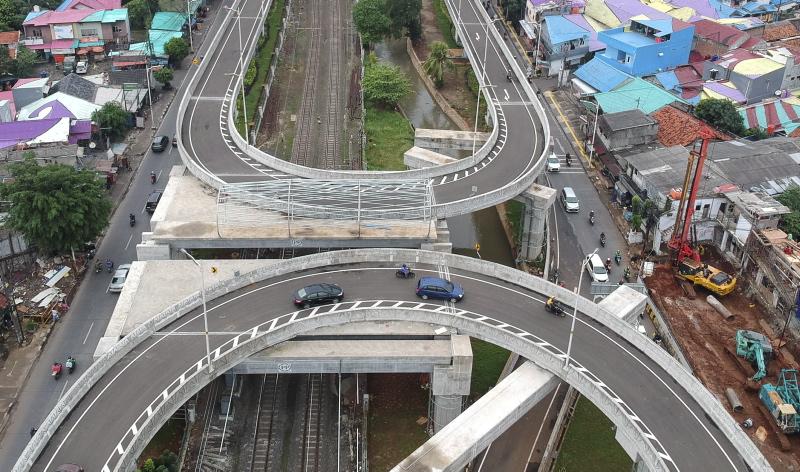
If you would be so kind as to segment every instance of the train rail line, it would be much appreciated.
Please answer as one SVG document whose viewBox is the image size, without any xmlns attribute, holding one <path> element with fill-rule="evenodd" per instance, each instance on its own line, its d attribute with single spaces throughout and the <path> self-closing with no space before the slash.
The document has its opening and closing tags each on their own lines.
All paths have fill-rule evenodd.
<svg viewBox="0 0 800 472">
<path fill-rule="evenodd" d="M 322 46 L 319 14 L 320 0 L 310 0 L 306 9 L 310 16 L 310 24 L 308 28 L 310 35 L 306 65 L 303 92 L 300 108 L 298 112 L 298 120 L 292 149 L 291 162 L 306 166 L 314 165 L 309 158 L 313 158 L 312 139 L 314 135 L 313 128 L 314 101 L 318 82 L 317 72 L 319 67 L 319 51 Z"/>
<path fill-rule="evenodd" d="M 323 378 L 323 374 L 310 374 L 308 377 L 305 423 L 303 438 L 303 445 L 302 468 L 302 472 L 320 472 L 320 451 L 322 444 L 321 432 L 322 422 Z"/>
<path fill-rule="evenodd" d="M 250 464 L 250 472 L 265 472 L 271 470 L 278 470 L 274 465 L 271 457 L 275 418 L 277 408 L 278 374 L 264 374 L 261 380 L 255 426 L 253 434 L 253 449 Z"/>
</svg>

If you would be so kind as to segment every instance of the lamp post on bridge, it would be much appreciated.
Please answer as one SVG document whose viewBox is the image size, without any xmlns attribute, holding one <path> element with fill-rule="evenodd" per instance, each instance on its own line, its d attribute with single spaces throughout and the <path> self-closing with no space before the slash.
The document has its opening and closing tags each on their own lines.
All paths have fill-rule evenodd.
<svg viewBox="0 0 800 472">
<path fill-rule="evenodd" d="M 204 273 L 203 268 L 199 262 L 185 249 L 181 247 L 180 251 L 192 261 L 199 269 L 201 277 L 201 294 L 203 310 L 204 333 L 206 349 L 206 355 L 209 374 L 214 372 L 210 351 L 209 332 L 208 328 L 206 299 L 205 292 Z"/>
<path fill-rule="evenodd" d="M 580 297 L 580 290 L 583 276 L 584 268 L 590 258 L 598 253 L 599 249 L 597 248 L 583 260 L 580 265 L 578 286 L 575 290 L 575 299 L 572 316 L 571 325 L 565 361 L 564 368 L 568 368 L 570 360 L 571 349 L 576 321 L 577 308 Z"/>
</svg>

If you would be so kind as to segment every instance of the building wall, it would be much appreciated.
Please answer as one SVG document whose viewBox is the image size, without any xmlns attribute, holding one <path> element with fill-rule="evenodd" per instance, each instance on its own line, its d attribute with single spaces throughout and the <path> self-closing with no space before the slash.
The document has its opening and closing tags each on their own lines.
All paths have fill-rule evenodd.
<svg viewBox="0 0 800 472">
<path fill-rule="evenodd" d="M 781 89 L 786 90 L 791 90 L 800 88 L 800 63 L 795 61 L 794 57 L 788 57 L 785 66 L 783 79 L 781 85 Z"/>
<path fill-rule="evenodd" d="M 599 133 L 601 140 L 608 150 L 613 151 L 649 143 L 655 141 L 658 130 L 657 124 L 653 124 L 612 132 L 601 127 Z"/>
<path fill-rule="evenodd" d="M 598 33 L 598 40 L 606 44 L 606 51 L 599 57 L 612 66 L 633 76 L 643 76 L 674 68 L 687 63 L 693 40 L 694 27 L 689 27 L 673 33 L 668 41 L 640 46 L 634 46 L 609 35 L 627 30 L 621 27 Z M 618 59 L 621 52 L 627 55 L 627 59 L 622 61 Z"/>
<path fill-rule="evenodd" d="M 745 95 L 748 103 L 755 103 L 767 98 L 775 97 L 775 92 L 780 89 L 784 76 L 784 67 L 761 76 L 753 78 L 731 71 L 729 80 Z"/>
<path fill-rule="evenodd" d="M 101 40 L 106 40 L 110 38 L 105 36 L 104 37 L 103 25 L 98 22 L 92 22 L 88 23 L 76 23 L 75 26 L 76 33 L 76 38 L 83 38 L 96 37 Z"/>
<path fill-rule="evenodd" d="M 51 42 L 53 37 L 52 32 L 49 26 L 38 26 L 24 25 L 23 28 L 25 38 L 32 38 L 41 37 L 44 42 L 47 43 Z M 33 33 L 37 30 L 41 33 L 38 37 Z"/>
</svg>

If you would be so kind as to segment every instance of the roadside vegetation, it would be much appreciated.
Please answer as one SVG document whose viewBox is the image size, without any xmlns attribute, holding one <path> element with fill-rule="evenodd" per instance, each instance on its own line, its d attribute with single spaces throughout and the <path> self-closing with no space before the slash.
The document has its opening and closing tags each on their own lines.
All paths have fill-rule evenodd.
<svg viewBox="0 0 800 472">
<path fill-rule="evenodd" d="M 474 338 L 470 338 L 473 352 L 473 365 L 470 392 L 470 397 L 473 401 L 477 399 L 493 388 L 496 384 L 509 356 L 510 352 L 496 345 Z"/>
<path fill-rule="evenodd" d="M 455 30 L 444 0 L 433 0 L 433 5 L 435 10 L 436 20 L 440 31 L 443 35 L 446 43 L 449 48 L 458 48 L 459 46 L 455 38 Z"/>
<path fill-rule="evenodd" d="M 285 11 L 285 0 L 275 0 L 267 16 L 264 27 L 265 31 L 260 37 L 256 52 L 248 65 L 244 80 L 247 115 L 246 119 L 244 116 L 241 95 L 241 91 L 237 95 L 237 113 L 236 128 L 242 136 L 246 136 L 244 123 L 254 123 L 258 107 L 261 101 L 271 64 L 276 58 L 276 46 Z"/>
<path fill-rule="evenodd" d="M 598 408 L 587 399 L 580 397 L 577 403 L 572 420 L 564 438 L 554 470 L 561 472 L 581 472 L 590 470 L 594 472 L 614 472 L 631 470 L 632 461 L 616 440 L 614 425 Z"/>
</svg>

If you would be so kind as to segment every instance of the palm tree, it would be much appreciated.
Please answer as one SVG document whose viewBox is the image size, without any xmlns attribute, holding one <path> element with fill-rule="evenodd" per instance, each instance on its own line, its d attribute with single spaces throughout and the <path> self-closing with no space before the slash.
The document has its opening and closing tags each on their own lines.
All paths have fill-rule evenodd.
<svg viewBox="0 0 800 472">
<path fill-rule="evenodd" d="M 427 75 L 433 80 L 436 87 L 439 88 L 443 86 L 443 76 L 445 68 L 452 69 L 453 65 L 452 61 L 448 58 L 447 53 L 448 49 L 446 44 L 440 41 L 432 42 L 431 51 L 428 58 L 423 64 L 423 68 Z"/>
</svg>

